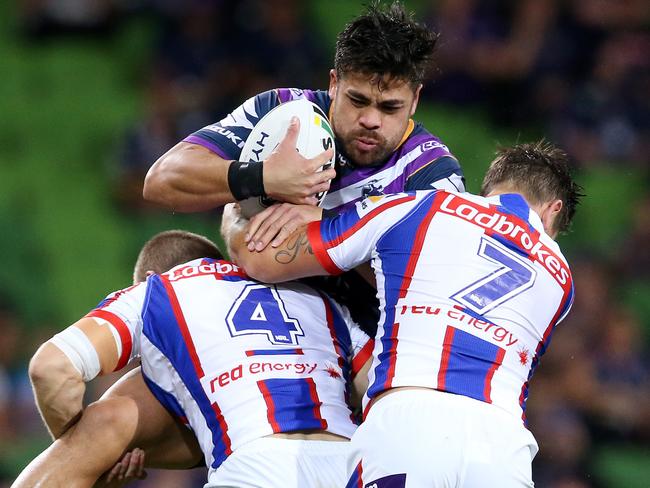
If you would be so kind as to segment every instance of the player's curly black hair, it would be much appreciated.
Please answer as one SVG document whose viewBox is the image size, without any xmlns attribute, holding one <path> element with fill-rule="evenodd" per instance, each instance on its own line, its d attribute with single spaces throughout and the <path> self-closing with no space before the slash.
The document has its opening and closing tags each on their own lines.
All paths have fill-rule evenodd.
<svg viewBox="0 0 650 488">
<path fill-rule="evenodd" d="M 487 195 L 498 186 L 508 188 L 514 191 L 518 190 L 533 204 L 541 204 L 556 199 L 562 200 L 563 206 L 555 222 L 555 231 L 566 232 L 569 228 L 580 200 L 584 196 L 582 187 L 573 180 L 570 169 L 569 158 L 563 150 L 545 141 L 532 142 L 499 149 L 484 178 L 481 191 L 481 195 Z"/>
<path fill-rule="evenodd" d="M 422 82 L 432 58 L 438 34 L 430 30 L 426 26 L 415 21 L 412 14 L 406 11 L 400 2 L 394 2 L 387 7 L 382 6 L 379 1 L 373 1 L 364 13 L 347 24 L 337 38 L 334 65 L 339 78 L 349 73 L 359 73 L 377 77 L 378 82 L 385 81 L 385 78 L 409 81 L 414 87 Z"/>
</svg>

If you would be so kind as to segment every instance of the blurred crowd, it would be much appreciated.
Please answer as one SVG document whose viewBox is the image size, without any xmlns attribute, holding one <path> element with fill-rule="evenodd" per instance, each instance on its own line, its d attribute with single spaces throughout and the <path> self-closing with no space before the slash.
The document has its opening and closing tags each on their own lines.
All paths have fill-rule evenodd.
<svg viewBox="0 0 650 488">
<path fill-rule="evenodd" d="M 608 162 L 647 167 L 650 142 L 650 45 L 650 6 L 646 0 L 443 0 L 435 3 L 431 13 L 432 23 L 441 34 L 434 85 L 428 93 L 432 99 L 462 105 L 485 105 L 497 122 L 515 127 L 532 123 L 543 125 L 547 134 L 570 153 L 581 166 Z"/>
<path fill-rule="evenodd" d="M 510 128 L 535 127 L 570 153 L 578 171 L 588 172 L 603 166 L 639 172 L 647 180 L 650 161 L 650 2 L 641 0 L 439 0 L 425 10 L 425 18 L 440 34 L 436 65 L 423 93 L 424 100 L 464 108 L 482 107 L 496 123 Z M 148 210 L 140 195 L 145 171 L 161 154 L 192 131 L 217 120 L 249 96 L 273 87 L 287 86 L 325 88 L 333 42 L 319 40 L 307 3 L 299 0 L 214 0 L 121 2 L 113 0 L 23 0 L 23 34 L 36 40 L 62 33 L 107 36 L 126 15 L 145 15 L 155 21 L 156 39 L 142 80 L 146 103 L 140 120 L 127 130 L 121 145 L 115 196 L 120 205 L 131 212 Z M 629 231 L 619 239 L 618 251 L 605 255 L 593 252 L 586 243 L 569 255 L 577 291 L 572 312 L 554 333 L 552 344 L 532 382 L 528 421 L 541 447 L 533 468 L 537 486 L 555 488 L 596 488 L 609 486 L 598 476 L 597 455 L 603 446 L 634 446 L 647 449 L 650 442 L 650 366 L 647 353 L 650 334 L 650 313 L 637 305 L 650 299 L 633 295 L 650 290 L 650 185 L 636 208 Z M 0 301 L 0 450 L 32 431 L 42 431 L 26 378 L 24 353 L 45 338 L 22 337 L 19 321 L 10 304 Z M 182 486 L 203 475 L 154 476 L 140 486 Z M 90 395 L 99 395 L 103 387 L 97 387 Z"/>
</svg>

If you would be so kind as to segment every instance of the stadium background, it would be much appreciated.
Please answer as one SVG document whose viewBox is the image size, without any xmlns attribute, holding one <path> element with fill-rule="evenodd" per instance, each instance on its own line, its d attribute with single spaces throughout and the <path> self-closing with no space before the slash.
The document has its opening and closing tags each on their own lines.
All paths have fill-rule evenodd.
<svg viewBox="0 0 650 488">
<path fill-rule="evenodd" d="M 337 31 L 361 9 L 361 2 L 341 0 L 202 1 L 26 0 L 0 3 L 0 307 L 0 486 L 8 486 L 20 468 L 49 442 L 33 404 L 26 372 L 29 357 L 44 339 L 81 316 L 111 290 L 128 286 L 138 247 L 157 230 L 180 227 L 215 236 L 217 214 L 175 215 L 145 205 L 139 198 L 143 173 L 161 153 L 189 132 L 219 118 L 254 93 L 277 86 L 325 88 Z M 557 332 L 532 385 L 528 419 L 542 449 L 535 462 L 535 478 L 540 488 L 650 487 L 650 374 L 647 352 L 650 333 L 650 190 L 649 183 L 650 71 L 649 6 L 643 0 L 456 0 L 404 2 L 441 31 L 437 69 L 431 73 L 416 117 L 451 148 L 464 166 L 469 190 L 478 192 L 481 176 L 497 145 L 546 137 L 571 152 L 578 179 L 588 195 L 578 213 L 572 233 L 559 239 L 573 267 L 577 291 L 574 311 Z M 200 486 L 201 474 L 154 474 L 139 486 Z M 108 382 L 100 380 L 89 389 L 89 401 L 102 392 Z"/>
</svg>

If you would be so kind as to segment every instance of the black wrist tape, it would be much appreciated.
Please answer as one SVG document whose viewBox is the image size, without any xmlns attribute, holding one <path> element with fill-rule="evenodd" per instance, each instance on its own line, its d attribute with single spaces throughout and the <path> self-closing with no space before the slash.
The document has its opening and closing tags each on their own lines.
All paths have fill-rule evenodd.
<svg viewBox="0 0 650 488">
<path fill-rule="evenodd" d="M 322 217 L 323 219 L 327 218 L 330 219 L 335 217 L 339 215 L 339 212 L 334 209 L 323 209 L 322 212 Z"/>
<path fill-rule="evenodd" d="M 243 200 L 250 197 L 265 196 L 263 181 L 263 173 L 262 162 L 252 162 L 232 161 L 228 169 L 228 184 L 231 192 L 237 201 Z"/>
</svg>

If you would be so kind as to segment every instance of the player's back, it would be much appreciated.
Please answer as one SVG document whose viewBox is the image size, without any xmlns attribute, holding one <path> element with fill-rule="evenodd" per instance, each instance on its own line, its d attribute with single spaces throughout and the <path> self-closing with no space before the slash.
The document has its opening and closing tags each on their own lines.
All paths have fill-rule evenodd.
<svg viewBox="0 0 650 488">
<path fill-rule="evenodd" d="M 251 281 L 235 266 L 225 261 L 204 260 L 189 263 L 148 279 L 141 340 L 143 372 L 156 396 L 170 409 L 186 419 L 195 432 L 211 468 L 217 468 L 233 450 L 250 441 L 270 434 L 302 430 L 323 430 L 349 438 L 355 429 L 346 399 L 353 345 L 362 336 L 350 328 L 340 309 L 325 296 L 304 285 L 271 286 Z"/>
<path fill-rule="evenodd" d="M 446 191 L 424 191 L 369 199 L 357 204 L 356 212 L 348 212 L 334 220 L 312 225 L 310 235 L 315 253 L 330 272 L 348 269 L 372 256 L 382 311 L 365 403 L 389 388 L 401 386 L 421 386 L 463 395 L 496 405 L 519 416 L 525 407 L 528 380 L 547 345 L 553 328 L 569 310 L 573 294 L 570 271 L 557 245 L 544 231 L 542 221 L 519 194 L 506 194 L 488 198 Z"/>
<path fill-rule="evenodd" d="M 385 311 L 375 350 L 374 376 L 368 393 L 371 397 L 388 388 L 399 386 L 426 386 L 492 403 L 521 416 L 527 392 L 527 382 L 549 341 L 552 328 L 569 308 L 572 296 L 572 285 L 569 269 L 555 242 L 545 234 L 539 217 L 531 211 L 521 196 L 512 194 L 489 198 L 446 192 L 418 192 L 411 211 L 401 220 L 394 224 L 377 240 L 375 267 L 382 276 L 378 281 Z"/>
</svg>

